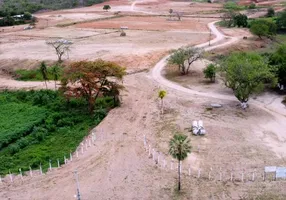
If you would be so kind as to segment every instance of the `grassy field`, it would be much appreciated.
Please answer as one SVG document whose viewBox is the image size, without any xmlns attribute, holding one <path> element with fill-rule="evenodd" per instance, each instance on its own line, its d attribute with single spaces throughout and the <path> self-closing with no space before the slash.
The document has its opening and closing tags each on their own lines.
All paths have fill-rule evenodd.
<svg viewBox="0 0 286 200">
<path fill-rule="evenodd" d="M 58 92 L 43 90 L 41 91 L 15 91 L 11 92 L 5 91 L 0 94 L 0 160 L 0 174 L 7 174 L 9 170 L 16 173 L 20 167 L 23 170 L 28 170 L 30 165 L 33 168 L 38 168 L 41 162 L 44 169 L 48 169 L 48 161 L 52 159 L 53 165 L 56 165 L 56 160 L 60 158 L 60 163 L 64 163 L 63 157 L 74 151 L 82 140 L 89 132 L 95 126 L 105 117 L 107 113 L 113 106 L 113 102 L 111 98 L 101 98 L 97 100 L 95 113 L 91 116 L 88 111 L 86 102 L 82 99 L 71 99 L 68 103 Z"/>
</svg>

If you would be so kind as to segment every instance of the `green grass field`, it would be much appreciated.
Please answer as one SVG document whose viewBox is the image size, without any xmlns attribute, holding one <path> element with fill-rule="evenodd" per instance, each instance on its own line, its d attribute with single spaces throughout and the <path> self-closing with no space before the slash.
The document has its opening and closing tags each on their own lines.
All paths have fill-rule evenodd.
<svg viewBox="0 0 286 200">
<path fill-rule="evenodd" d="M 58 92 L 43 90 L 41 91 L 17 91 L 11 92 L 5 91 L 0 93 L 0 174 L 6 174 L 10 171 L 16 173 L 20 169 L 27 170 L 31 167 L 37 169 L 41 163 L 44 169 L 48 168 L 49 159 L 53 161 L 53 165 L 56 165 L 56 160 L 60 158 L 60 163 L 64 163 L 63 157 L 67 156 L 74 151 L 82 140 L 89 132 L 93 128 L 105 117 L 107 113 L 113 106 L 113 102 L 112 98 L 101 98 L 97 100 L 94 114 L 91 116 L 88 111 L 86 101 L 82 99 L 71 99 L 68 103 Z"/>
</svg>

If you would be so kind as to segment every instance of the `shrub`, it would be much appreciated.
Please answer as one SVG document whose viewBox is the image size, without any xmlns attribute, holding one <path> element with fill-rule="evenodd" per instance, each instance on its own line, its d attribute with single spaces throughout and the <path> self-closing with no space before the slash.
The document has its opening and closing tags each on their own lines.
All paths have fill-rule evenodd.
<svg viewBox="0 0 286 200">
<path fill-rule="evenodd" d="M 242 10 L 245 8 L 243 6 L 239 6 L 236 2 L 227 2 L 223 5 L 224 9 L 231 10 L 240 11 L 238 10 Z"/>
<path fill-rule="evenodd" d="M 271 17 L 275 16 L 275 10 L 271 7 L 267 9 L 267 12 L 266 17 Z"/>
<path fill-rule="evenodd" d="M 209 80 L 212 82 L 216 81 L 215 80 L 216 74 L 216 66 L 213 64 L 209 64 L 203 71 L 203 72 L 205 76 L 205 78 L 211 79 Z"/>
<path fill-rule="evenodd" d="M 248 23 L 248 17 L 246 15 L 242 14 L 238 13 L 240 14 L 235 15 L 234 18 L 234 25 L 239 27 L 243 26 L 241 27 L 247 27 Z"/>
<path fill-rule="evenodd" d="M 255 9 L 256 8 L 256 4 L 255 3 L 251 3 L 251 5 L 249 5 L 248 9 Z"/>
<path fill-rule="evenodd" d="M 278 28 L 281 29 L 285 29 L 286 27 L 286 11 L 284 11 L 278 15 L 276 23 Z"/>
<path fill-rule="evenodd" d="M 250 26 L 250 30 L 252 34 L 256 35 L 260 38 L 265 37 L 272 38 L 275 34 L 276 36 L 277 28 L 277 27 L 273 21 L 263 19 L 253 20 Z"/>
<path fill-rule="evenodd" d="M 31 13 L 28 12 L 24 12 L 23 17 L 25 20 L 31 20 L 32 18 L 32 17 Z"/>
</svg>

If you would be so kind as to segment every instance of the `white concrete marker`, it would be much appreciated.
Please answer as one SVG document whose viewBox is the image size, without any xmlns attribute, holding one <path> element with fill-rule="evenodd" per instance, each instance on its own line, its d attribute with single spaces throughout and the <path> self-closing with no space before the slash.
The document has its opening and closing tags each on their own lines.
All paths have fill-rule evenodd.
<svg viewBox="0 0 286 200">
<path fill-rule="evenodd" d="M 49 169 L 51 172 L 52 169 L 51 160 L 49 160 Z"/>
<path fill-rule="evenodd" d="M 67 164 L 66 156 L 64 156 L 64 163 Z"/>
<path fill-rule="evenodd" d="M 11 183 L 13 183 L 13 177 L 9 169 L 9 175 Z"/>
<path fill-rule="evenodd" d="M 57 160 L 58 168 L 60 167 L 60 163 L 58 158 Z"/>
<path fill-rule="evenodd" d="M 33 177 L 33 174 L 31 166 L 29 166 L 30 172 L 30 176 Z"/>
<path fill-rule="evenodd" d="M 198 178 L 200 178 L 201 173 L 201 169 L 199 169 L 198 172 Z"/>
<path fill-rule="evenodd" d="M 72 161 L 73 157 L 72 158 L 72 153 L 70 151 L 70 161 Z"/>
<path fill-rule="evenodd" d="M 22 181 L 23 181 L 23 177 L 22 172 L 20 167 L 19 172 L 20 176 Z"/>
<path fill-rule="evenodd" d="M 148 155 L 150 158 L 151 154 L 151 145 L 149 145 L 149 151 Z"/>
<path fill-rule="evenodd" d="M 191 168 L 189 168 L 188 171 L 188 175 L 191 176 Z"/>
<path fill-rule="evenodd" d="M 78 150 L 76 150 L 76 157 L 78 158 L 79 157 L 78 152 Z"/>
<path fill-rule="evenodd" d="M 43 174 L 42 169 L 41 162 L 40 164 L 40 174 L 42 175 Z"/>
</svg>

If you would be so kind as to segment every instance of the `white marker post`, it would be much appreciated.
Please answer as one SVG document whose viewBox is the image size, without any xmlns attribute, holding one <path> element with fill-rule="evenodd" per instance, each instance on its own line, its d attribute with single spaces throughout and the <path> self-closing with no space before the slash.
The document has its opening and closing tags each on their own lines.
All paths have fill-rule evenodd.
<svg viewBox="0 0 286 200">
<path fill-rule="evenodd" d="M 79 157 L 78 152 L 78 150 L 76 150 L 76 157 L 78 158 Z"/>
<path fill-rule="evenodd" d="M 58 168 L 60 167 L 60 163 L 58 158 L 57 160 Z"/>
<path fill-rule="evenodd" d="M 13 177 L 10 170 L 9 171 L 9 175 L 11 183 L 13 183 Z"/>
<path fill-rule="evenodd" d="M 231 172 L 230 179 L 231 183 L 233 180 L 233 170 Z"/>
<path fill-rule="evenodd" d="M 201 174 L 201 169 L 199 167 L 198 174 L 198 180 L 200 178 Z"/>
<path fill-rule="evenodd" d="M 72 162 L 73 159 L 72 154 L 70 151 L 70 161 Z"/>
<path fill-rule="evenodd" d="M 51 160 L 49 160 L 49 170 L 52 171 L 52 167 Z"/>
<path fill-rule="evenodd" d="M 0 174 L 0 182 L 2 185 L 2 179 Z"/>
<path fill-rule="evenodd" d="M 66 156 L 64 156 L 64 163 L 67 164 Z"/>
<path fill-rule="evenodd" d="M 255 171 L 254 169 L 252 176 L 252 180 L 254 183 L 255 179 L 256 169 Z"/>
<path fill-rule="evenodd" d="M 188 171 L 188 175 L 191 176 L 191 168 L 189 167 Z"/>
<path fill-rule="evenodd" d="M 208 179 L 209 178 L 210 181 L 211 179 L 212 167 L 210 169 L 209 175 Z"/>
<path fill-rule="evenodd" d="M 30 172 L 30 176 L 33 177 L 33 174 L 31 166 L 29 166 Z"/>
<path fill-rule="evenodd" d="M 243 169 L 241 177 L 241 181 L 244 182 L 244 169 Z"/>
<path fill-rule="evenodd" d="M 42 169 L 41 162 L 40 164 L 40 174 L 42 175 L 43 174 Z"/>
<path fill-rule="evenodd" d="M 151 154 L 151 145 L 149 145 L 149 151 L 148 155 L 150 158 Z"/>
<path fill-rule="evenodd" d="M 88 143 L 86 139 L 85 144 L 86 151 L 88 148 L 88 144 L 87 146 Z"/>
<path fill-rule="evenodd" d="M 19 173 L 22 181 L 23 181 L 23 177 L 22 172 L 20 167 L 19 169 Z"/>
</svg>

